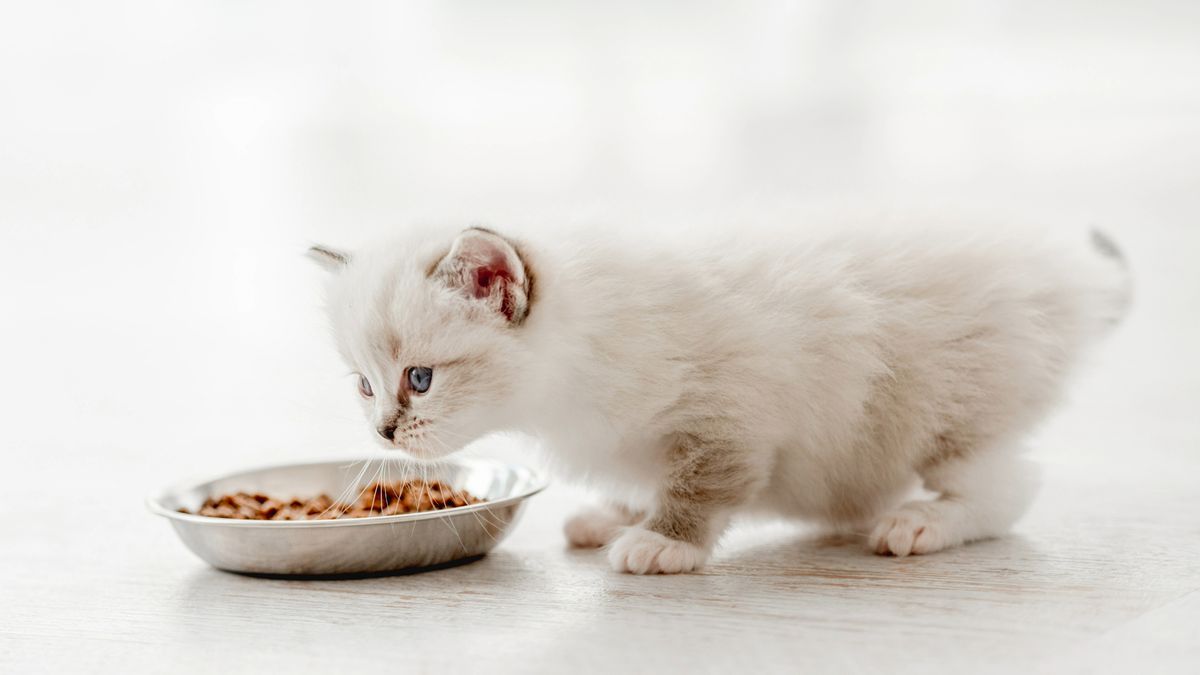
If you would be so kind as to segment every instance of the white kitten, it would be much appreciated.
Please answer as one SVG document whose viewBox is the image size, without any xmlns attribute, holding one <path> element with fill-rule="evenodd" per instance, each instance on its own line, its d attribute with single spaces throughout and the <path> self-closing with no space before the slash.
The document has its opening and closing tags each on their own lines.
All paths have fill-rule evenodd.
<svg viewBox="0 0 1200 675">
<path fill-rule="evenodd" d="M 792 236 L 747 240 L 724 246 L 603 242 L 513 241 L 483 229 L 468 229 L 455 238 L 417 235 L 350 255 L 315 246 L 312 255 L 333 270 L 328 302 L 341 354 L 358 373 L 366 414 L 387 444 L 423 458 L 440 457 L 491 431 L 516 430 L 540 436 L 565 474 L 603 488 L 613 504 L 569 519 L 566 534 L 575 546 L 608 546 L 614 568 L 635 573 L 686 572 L 702 566 L 733 512 L 757 511 L 814 519 L 844 529 L 870 531 L 869 546 L 879 554 L 927 553 L 1005 532 L 1023 512 L 1034 492 L 1034 478 L 1020 455 L 1021 437 L 1049 410 L 1080 350 L 1119 318 L 1128 302 L 1128 279 L 1116 249 L 1103 237 L 1062 250 L 925 235 L 893 240 L 841 234 L 802 242 Z M 938 497 L 900 504 L 918 479 Z"/>
</svg>

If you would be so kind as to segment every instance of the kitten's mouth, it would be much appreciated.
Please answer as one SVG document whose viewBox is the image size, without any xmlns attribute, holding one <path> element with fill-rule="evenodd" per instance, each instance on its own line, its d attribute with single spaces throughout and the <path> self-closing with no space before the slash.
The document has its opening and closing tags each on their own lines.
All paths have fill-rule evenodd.
<svg viewBox="0 0 1200 675">
<path fill-rule="evenodd" d="M 431 421 L 424 418 L 419 418 L 395 429 L 390 440 L 383 438 L 377 438 L 388 451 L 398 451 L 418 460 L 435 460 L 453 453 L 457 449 L 448 447 L 430 433 Z"/>
<path fill-rule="evenodd" d="M 422 422 L 403 430 L 397 430 L 396 439 L 390 449 L 399 451 L 421 460 L 429 460 L 436 459 L 449 453 L 449 451 L 439 451 L 438 444 L 432 443 L 428 433 L 424 428 L 426 424 Z"/>
<path fill-rule="evenodd" d="M 397 442 L 392 449 L 399 451 L 418 459 L 431 459 L 437 456 L 422 444 L 418 442 L 418 439 L 404 439 Z"/>
<path fill-rule="evenodd" d="M 406 441 L 393 448 L 416 462 L 422 463 L 427 462 L 434 462 L 443 458 L 450 454 L 453 451 L 440 451 L 429 445 L 419 442 L 410 442 Z"/>
</svg>

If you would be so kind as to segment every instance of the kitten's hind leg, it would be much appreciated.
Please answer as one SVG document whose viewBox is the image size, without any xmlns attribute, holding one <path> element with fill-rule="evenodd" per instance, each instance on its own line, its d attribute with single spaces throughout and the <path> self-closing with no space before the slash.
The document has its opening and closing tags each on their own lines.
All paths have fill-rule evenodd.
<svg viewBox="0 0 1200 675">
<path fill-rule="evenodd" d="M 612 505 L 587 508 L 576 513 L 567 520 L 564 526 L 564 531 L 570 546 L 582 548 L 598 548 L 609 544 L 619 536 L 623 528 L 635 524 L 644 518 L 644 514 L 620 505 Z"/>
<path fill-rule="evenodd" d="M 911 501 L 889 512 L 878 521 L 868 540 L 868 547 L 877 554 L 901 556 L 930 553 L 972 541 L 1003 535 L 1025 511 L 1036 492 L 1036 473 L 1032 464 L 1014 452 L 1001 449 L 989 449 L 978 453 L 965 453 L 935 462 L 918 470 L 927 488 L 940 494 L 933 501 Z"/>
</svg>

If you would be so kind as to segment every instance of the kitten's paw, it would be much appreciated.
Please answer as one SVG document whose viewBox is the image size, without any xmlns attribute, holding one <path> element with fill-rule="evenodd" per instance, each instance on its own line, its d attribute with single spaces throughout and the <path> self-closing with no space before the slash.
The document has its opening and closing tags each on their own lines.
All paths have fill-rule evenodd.
<svg viewBox="0 0 1200 675">
<path fill-rule="evenodd" d="M 877 554 L 903 557 L 912 554 L 927 554 L 942 550 L 962 543 L 960 537 L 956 537 L 952 531 L 931 505 L 910 504 L 887 514 L 877 524 L 868 540 L 868 547 Z"/>
<path fill-rule="evenodd" d="M 637 574 L 674 574 L 694 571 L 702 567 L 708 556 L 707 551 L 693 544 L 669 538 L 641 527 L 629 527 L 613 543 L 609 551 L 609 561 L 615 571 Z"/>
<path fill-rule="evenodd" d="M 617 538 L 625 524 L 609 512 L 599 509 L 588 509 L 579 512 L 569 518 L 564 525 L 564 533 L 570 545 L 574 547 L 587 548 L 597 548 L 607 545 Z"/>
</svg>

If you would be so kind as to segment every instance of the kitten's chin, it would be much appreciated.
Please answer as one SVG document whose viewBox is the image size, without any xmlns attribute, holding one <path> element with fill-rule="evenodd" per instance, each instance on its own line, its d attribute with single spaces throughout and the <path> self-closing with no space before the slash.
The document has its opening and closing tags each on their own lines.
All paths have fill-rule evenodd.
<svg viewBox="0 0 1200 675">
<path fill-rule="evenodd" d="M 434 461 L 445 457 L 454 454 L 455 450 L 442 448 L 436 449 L 422 443 L 403 440 L 388 448 L 414 460 L 425 462 Z"/>
<path fill-rule="evenodd" d="M 434 453 L 422 448 L 407 446 L 399 446 L 392 449 L 408 458 L 420 462 L 427 462 L 434 461 L 443 457 L 449 453 Z"/>
</svg>

